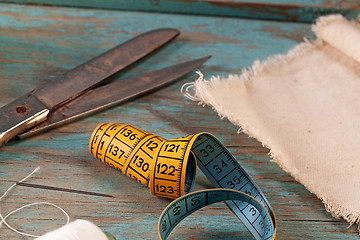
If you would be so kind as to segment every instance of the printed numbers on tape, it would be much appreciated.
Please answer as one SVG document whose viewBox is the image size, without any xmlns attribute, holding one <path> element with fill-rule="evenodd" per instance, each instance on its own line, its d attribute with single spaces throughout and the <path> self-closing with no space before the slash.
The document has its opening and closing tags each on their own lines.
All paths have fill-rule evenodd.
<svg viewBox="0 0 360 240">
<path fill-rule="evenodd" d="M 219 140 L 209 133 L 201 133 L 170 140 L 166 140 L 158 136 L 146 132 L 130 125 L 100 124 L 94 131 L 90 139 L 89 150 L 94 156 L 110 166 L 122 171 L 123 173 L 148 187 L 153 195 L 175 199 L 163 212 L 159 221 L 159 233 L 160 239 L 166 239 L 173 229 L 180 221 L 193 212 L 205 206 L 218 202 L 225 201 L 234 214 L 243 222 L 256 239 L 275 239 L 276 231 L 276 222 L 275 215 L 268 201 L 259 188 Z M 217 189 L 191 192 L 195 177 L 196 164 L 204 174 Z"/>
</svg>

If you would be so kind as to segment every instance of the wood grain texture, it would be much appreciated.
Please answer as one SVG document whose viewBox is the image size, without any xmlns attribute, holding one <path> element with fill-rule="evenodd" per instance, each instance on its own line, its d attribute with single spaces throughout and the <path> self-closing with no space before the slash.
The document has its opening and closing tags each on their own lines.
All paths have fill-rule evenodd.
<svg viewBox="0 0 360 240">
<path fill-rule="evenodd" d="M 312 22 L 320 15 L 339 13 L 349 18 L 355 18 L 360 12 L 360 3 L 356 0 L 344 0 L 340 1 L 334 0 L 330 1 L 326 0 L 314 0 L 310 1 L 302 0 L 149 0 L 84 0 L 8 0 L 0 0 L 0 2 L 24 4 L 34 4 L 58 6 L 80 7 L 102 9 L 122 10 L 143 11 L 177 13 L 211 15 L 238 17 L 242 17 L 260 19 L 267 19 L 293 21 Z"/>
<path fill-rule="evenodd" d="M 27 182 L 111 194 L 115 199 L 18 187 L 1 203 L 1 212 L 6 213 L 24 204 L 36 201 L 48 201 L 61 205 L 73 219 L 85 219 L 93 222 L 119 239 L 157 239 L 157 222 L 159 216 L 170 200 L 152 196 L 147 188 L 97 160 L 88 151 L 88 142 L 91 134 L 97 125 L 104 122 L 127 123 L 166 138 L 173 138 L 199 132 L 210 132 L 220 139 L 260 187 L 274 208 L 278 221 L 278 239 L 359 239 L 355 225 L 349 228 L 345 221 L 334 219 L 324 208 L 319 200 L 269 159 L 267 150 L 258 142 L 243 134 L 237 134 L 237 128 L 226 120 L 222 120 L 208 107 L 202 107 L 182 96 L 180 92 L 181 85 L 196 79 L 196 74 L 192 72 L 171 85 L 151 94 L 76 122 L 25 140 L 11 142 L 0 150 L 0 180 L 18 180 L 25 176 L 38 166 L 43 169 Z M 212 54 L 212 58 L 201 69 L 205 76 L 237 74 L 241 68 L 250 66 L 255 59 L 265 59 L 269 56 L 286 52 L 305 37 L 313 38 L 309 24 L 215 17 L 71 8 L 26 6 L 22 5 L 0 4 L 0 107 L 10 101 L 96 55 L 142 32 L 161 27 L 171 27 L 179 29 L 181 33 L 177 40 L 135 66 L 128 72 L 118 75 L 116 80 L 152 69 L 158 69 L 178 62 Z M 250 235 L 223 203 L 207 207 L 193 214 L 175 229 L 171 239 L 252 239 Z M 11 217 L 8 222 L 20 229 L 38 234 L 57 227 L 65 222 L 57 211 L 50 208 L 34 207 Z M 210 184 L 199 171 L 195 183 L 195 189 L 211 188 Z M 24 239 L 3 226 L 0 232 L 1 239 Z M 1 181 L 0 191 L 4 192 L 9 186 L 8 182 Z"/>
</svg>

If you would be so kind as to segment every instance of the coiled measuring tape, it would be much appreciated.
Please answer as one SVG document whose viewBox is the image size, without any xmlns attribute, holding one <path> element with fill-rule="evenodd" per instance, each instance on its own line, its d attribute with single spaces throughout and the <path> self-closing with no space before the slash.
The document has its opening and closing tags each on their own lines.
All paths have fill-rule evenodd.
<svg viewBox="0 0 360 240">
<path fill-rule="evenodd" d="M 187 216 L 200 208 L 218 202 L 224 201 L 234 213 L 245 225 L 256 239 L 275 239 L 276 231 L 276 222 L 275 215 L 268 201 L 259 188 L 218 139 L 208 133 L 201 133 L 170 140 L 166 140 L 160 137 L 146 132 L 130 125 L 121 125 L 113 124 L 100 124 L 92 134 L 89 145 L 89 150 L 94 156 L 110 166 L 122 171 L 123 173 L 148 187 L 153 195 L 175 199 L 163 212 L 160 217 L 158 228 L 160 239 L 166 239 L 176 225 Z M 190 193 L 195 179 L 196 165 L 201 169 L 204 174 L 217 189 L 206 190 Z"/>
</svg>

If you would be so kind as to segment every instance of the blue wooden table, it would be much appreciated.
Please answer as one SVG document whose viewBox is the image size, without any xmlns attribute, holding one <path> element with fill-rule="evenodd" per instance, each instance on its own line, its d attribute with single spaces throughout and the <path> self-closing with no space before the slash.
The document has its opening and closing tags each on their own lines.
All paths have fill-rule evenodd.
<svg viewBox="0 0 360 240">
<path fill-rule="evenodd" d="M 181 34 L 175 41 L 133 67 L 127 72 L 116 77 L 119 81 L 125 77 L 207 55 L 213 56 L 200 70 L 208 77 L 215 75 L 225 76 L 238 73 L 257 59 L 263 60 L 272 55 L 285 53 L 304 38 L 314 38 L 310 24 L 318 14 L 340 12 L 350 18 L 356 15 L 360 9 L 356 1 L 314 1 L 304 4 L 299 1 L 273 1 L 267 5 L 261 1 L 187 1 L 68 1 L 29 1 L 7 0 L 0 4 L 0 107 L 10 101 L 96 55 L 140 33 L 157 28 L 168 27 L 180 29 Z M 85 219 L 93 222 L 119 239 L 157 239 L 157 222 L 162 211 L 171 200 L 152 196 L 147 188 L 94 158 L 88 151 L 88 142 L 91 134 L 97 125 L 104 122 L 127 123 L 166 138 L 173 138 L 200 132 L 211 132 L 219 138 L 261 188 L 274 208 L 278 222 L 277 239 L 359 239 L 355 225 L 349 228 L 346 222 L 332 217 L 317 198 L 270 160 L 267 149 L 263 148 L 260 143 L 244 134 L 237 134 L 237 127 L 226 120 L 222 120 L 208 107 L 204 108 L 185 98 L 180 92 L 181 85 L 196 80 L 197 75 L 193 72 L 159 91 L 86 118 L 22 141 L 13 141 L 0 150 L 0 192 L 4 192 L 10 185 L 9 180 L 20 180 L 39 165 L 42 170 L 27 182 L 111 194 L 116 198 L 108 198 L 27 188 L 19 186 L 0 203 L 1 213 L 5 214 L 22 205 L 36 201 L 46 201 L 58 204 L 66 210 L 72 219 Z M 251 239 L 251 235 L 222 202 L 205 208 L 191 215 L 174 230 L 171 239 Z M 9 223 L 24 231 L 40 234 L 60 226 L 66 221 L 58 211 L 47 207 L 34 207 L 23 211 L 9 218 Z M 194 190 L 212 187 L 202 173 L 198 172 Z M 1 239 L 27 239 L 1 226 L 0 233 Z"/>
</svg>

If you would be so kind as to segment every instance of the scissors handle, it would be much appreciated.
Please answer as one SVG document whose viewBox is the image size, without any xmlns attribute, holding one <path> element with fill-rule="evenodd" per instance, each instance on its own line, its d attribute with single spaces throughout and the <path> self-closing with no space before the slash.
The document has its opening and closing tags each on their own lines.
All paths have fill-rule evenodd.
<svg viewBox="0 0 360 240">
<path fill-rule="evenodd" d="M 0 123 L 0 147 L 4 146 L 7 142 L 15 137 L 19 134 L 29 129 L 46 120 L 50 110 L 45 107 L 36 97 L 30 94 L 26 94 L 0 109 L 1 116 L 2 120 Z"/>
</svg>

